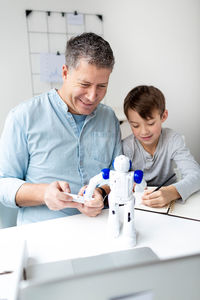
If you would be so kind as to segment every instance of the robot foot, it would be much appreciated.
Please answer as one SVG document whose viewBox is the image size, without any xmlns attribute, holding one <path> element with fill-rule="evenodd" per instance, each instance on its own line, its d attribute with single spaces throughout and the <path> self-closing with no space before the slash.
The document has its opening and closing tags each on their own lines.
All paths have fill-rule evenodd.
<svg viewBox="0 0 200 300">
<path fill-rule="evenodd" d="M 108 225 L 108 232 L 109 236 L 113 238 L 117 238 L 119 236 L 121 228 L 121 223 L 118 217 L 113 218 L 113 216 L 109 217 L 108 222 L 107 227 Z"/>
<path fill-rule="evenodd" d="M 120 227 L 118 226 L 117 228 L 116 226 L 114 227 L 108 226 L 108 236 L 111 238 L 117 238 L 119 235 L 120 231 Z"/>
<path fill-rule="evenodd" d="M 136 246 L 136 243 L 137 239 L 135 230 L 134 230 L 131 235 L 132 236 L 129 236 L 122 234 L 122 242 L 126 248 L 132 248 Z"/>
</svg>

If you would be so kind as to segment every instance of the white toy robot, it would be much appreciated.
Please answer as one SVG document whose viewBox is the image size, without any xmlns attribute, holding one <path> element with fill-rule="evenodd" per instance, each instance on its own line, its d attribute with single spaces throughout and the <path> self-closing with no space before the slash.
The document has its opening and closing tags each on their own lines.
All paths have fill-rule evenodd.
<svg viewBox="0 0 200 300">
<path fill-rule="evenodd" d="M 115 170 L 103 169 L 100 174 L 97 175 L 90 179 L 89 184 L 85 191 L 84 198 L 86 200 L 91 200 L 93 195 L 94 189 L 99 185 L 103 183 L 109 185 L 111 191 L 108 196 L 109 204 L 109 212 L 108 227 L 110 234 L 114 237 L 118 237 L 120 230 L 120 225 L 119 206 L 120 204 L 124 205 L 123 237 L 127 240 L 128 244 L 132 247 L 136 245 L 136 235 L 134 223 L 134 209 L 135 199 L 134 195 L 133 190 L 134 183 L 139 184 L 139 189 L 144 190 L 146 184 L 143 178 L 143 171 L 139 170 L 128 172 L 131 168 L 131 162 L 127 156 L 121 155 L 115 158 L 113 165 Z"/>
</svg>

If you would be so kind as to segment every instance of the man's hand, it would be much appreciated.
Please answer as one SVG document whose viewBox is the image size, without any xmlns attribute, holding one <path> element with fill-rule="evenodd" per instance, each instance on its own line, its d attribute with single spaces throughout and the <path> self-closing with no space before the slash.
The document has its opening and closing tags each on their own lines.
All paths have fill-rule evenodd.
<svg viewBox="0 0 200 300">
<path fill-rule="evenodd" d="M 73 198 L 63 192 L 71 193 L 70 188 L 68 183 L 63 181 L 56 181 L 49 184 L 38 184 L 26 183 L 21 186 L 18 191 L 16 195 L 16 204 L 20 207 L 43 205 L 45 204 L 51 210 L 61 210 L 65 208 L 77 208 L 80 212 L 85 214 L 89 216 L 96 216 L 101 213 L 104 206 L 102 197 L 101 193 L 97 188 L 94 192 L 94 199 L 88 201 L 83 204 L 73 201 Z M 80 190 L 79 194 L 82 196 L 86 186 Z"/>
<path fill-rule="evenodd" d="M 44 194 L 44 201 L 47 206 L 50 210 L 61 210 L 65 208 L 78 208 L 78 203 L 72 201 L 72 197 L 71 197 L 63 193 L 66 192 L 70 193 L 70 188 L 68 183 L 63 181 L 57 181 L 55 182 L 50 183 L 52 184 L 47 185 L 47 187 Z"/>
<path fill-rule="evenodd" d="M 172 185 L 164 187 L 155 192 L 152 192 L 152 190 L 148 190 L 144 192 L 144 194 L 142 197 L 142 204 L 148 206 L 156 208 L 157 207 L 159 208 L 163 207 L 167 205 L 172 201 L 181 198 L 180 194 L 177 192 L 176 188 Z"/>
<path fill-rule="evenodd" d="M 79 204 L 79 207 L 76 208 L 82 213 L 86 215 L 91 217 L 95 217 L 95 216 L 99 215 L 104 207 L 103 198 L 101 193 L 100 190 L 99 191 L 98 188 L 94 190 L 94 196 L 92 200 L 87 201 L 86 200 L 84 204 Z M 85 190 L 87 186 L 83 186 L 79 192 L 79 195 L 83 196 L 84 190 Z"/>
</svg>

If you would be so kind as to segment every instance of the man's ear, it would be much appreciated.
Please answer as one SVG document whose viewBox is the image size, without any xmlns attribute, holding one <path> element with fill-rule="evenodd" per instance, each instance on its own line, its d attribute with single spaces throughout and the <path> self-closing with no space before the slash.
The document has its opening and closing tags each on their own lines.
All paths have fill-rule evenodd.
<svg viewBox="0 0 200 300">
<path fill-rule="evenodd" d="M 63 64 L 62 71 L 62 77 L 64 81 L 67 77 L 68 71 L 68 66 L 64 65 Z"/>
<path fill-rule="evenodd" d="M 168 110 L 165 110 L 162 115 L 161 120 L 163 123 L 168 117 Z"/>
</svg>

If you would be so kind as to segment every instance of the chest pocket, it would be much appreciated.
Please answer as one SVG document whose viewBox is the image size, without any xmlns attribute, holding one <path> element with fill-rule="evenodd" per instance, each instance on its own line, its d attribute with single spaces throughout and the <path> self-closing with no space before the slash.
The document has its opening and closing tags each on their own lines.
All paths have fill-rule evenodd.
<svg viewBox="0 0 200 300">
<path fill-rule="evenodd" d="M 106 163 L 107 166 L 111 164 L 112 160 L 113 153 L 115 144 L 113 134 L 110 132 L 100 132 L 96 131 L 94 132 L 93 133 L 93 139 L 92 148 L 93 146 L 92 153 L 93 159 L 100 162 Z"/>
</svg>

